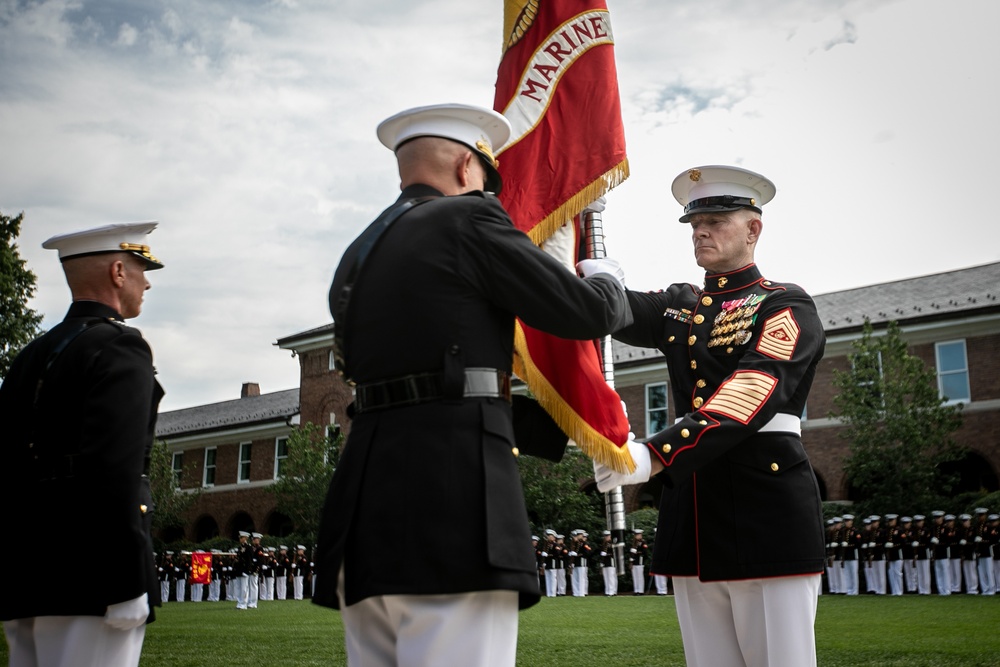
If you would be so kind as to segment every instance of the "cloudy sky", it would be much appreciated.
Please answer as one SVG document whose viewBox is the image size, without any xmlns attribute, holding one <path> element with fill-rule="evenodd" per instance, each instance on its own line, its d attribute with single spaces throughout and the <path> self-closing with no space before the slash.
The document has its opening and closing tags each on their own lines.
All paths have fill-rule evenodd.
<svg viewBox="0 0 1000 667">
<path fill-rule="evenodd" d="M 144 312 L 134 323 L 152 343 L 168 410 L 238 397 L 242 382 L 258 381 L 266 393 L 298 386 L 298 361 L 272 344 L 279 338 L 330 322 L 325 293 L 345 245 L 399 193 L 394 159 L 375 139 L 374 125 L 401 108 L 449 100 L 491 106 L 502 33 L 502 0 L 142 0 L 0 0 L 0 212 L 25 214 L 19 250 L 39 279 L 33 306 L 51 327 L 64 316 L 69 297 L 54 253 L 39 247 L 51 235 L 112 222 L 159 220 L 150 245 L 167 267 L 153 274 Z M 817 294 L 1000 260 L 1000 239 L 992 197 L 1000 179 L 1000 96 L 998 86 L 1000 4 L 994 0 L 609 0 L 632 177 L 609 195 L 604 217 L 609 255 L 622 260 L 630 288 L 656 289 L 678 281 L 701 281 L 668 184 L 681 170 L 704 164 L 740 164 L 774 179 L 779 194 L 767 208 L 757 259 L 768 278 L 799 283 Z"/>
</svg>

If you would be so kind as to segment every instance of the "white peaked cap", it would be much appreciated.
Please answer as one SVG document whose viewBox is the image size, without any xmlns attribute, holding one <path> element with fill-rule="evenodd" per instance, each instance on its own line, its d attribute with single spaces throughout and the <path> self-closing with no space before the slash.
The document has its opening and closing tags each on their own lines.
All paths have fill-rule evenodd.
<svg viewBox="0 0 1000 667">
<path fill-rule="evenodd" d="M 502 114 L 487 108 L 454 103 L 414 107 L 398 113 L 380 123 L 377 129 L 377 135 L 382 144 L 395 151 L 404 143 L 415 138 L 429 136 L 444 138 L 466 145 L 481 156 L 487 169 L 487 189 L 499 194 L 501 183 L 494 151 L 505 144 L 511 133 L 510 123 Z"/>
<path fill-rule="evenodd" d="M 43 248 L 58 250 L 60 261 L 81 256 L 117 252 L 130 252 L 146 262 L 148 270 L 163 268 L 163 264 L 152 254 L 146 238 L 157 226 L 157 221 L 111 224 L 91 229 L 53 236 L 41 244 Z"/>
<path fill-rule="evenodd" d="M 677 176 L 672 183 L 671 189 L 675 198 L 685 209 L 679 221 L 686 222 L 696 213 L 734 211 L 743 208 L 751 208 L 760 212 L 762 206 L 772 200 L 776 193 L 776 188 L 770 180 L 760 174 L 738 167 L 710 165 L 689 169 Z"/>
</svg>

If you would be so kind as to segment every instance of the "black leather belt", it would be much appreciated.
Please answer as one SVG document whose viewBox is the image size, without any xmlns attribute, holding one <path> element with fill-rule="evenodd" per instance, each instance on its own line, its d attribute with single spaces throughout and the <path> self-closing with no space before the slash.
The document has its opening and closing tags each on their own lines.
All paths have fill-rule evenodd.
<svg viewBox="0 0 1000 667">
<path fill-rule="evenodd" d="M 373 410 L 409 406 L 445 399 L 443 375 L 439 373 L 426 373 L 406 376 L 383 381 L 356 385 L 355 391 L 354 410 L 358 414 Z M 465 380 L 463 397 L 487 397 L 511 400 L 511 380 L 508 371 L 486 368 L 467 368 L 465 372 Z"/>
</svg>

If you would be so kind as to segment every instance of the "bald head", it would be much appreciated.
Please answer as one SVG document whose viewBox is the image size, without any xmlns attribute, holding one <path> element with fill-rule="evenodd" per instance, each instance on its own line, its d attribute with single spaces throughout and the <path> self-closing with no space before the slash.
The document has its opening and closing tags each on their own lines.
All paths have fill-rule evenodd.
<svg viewBox="0 0 1000 667">
<path fill-rule="evenodd" d="M 64 260 L 62 264 L 64 273 L 74 301 L 86 300 L 99 302 L 113 308 L 126 319 L 136 317 L 140 313 L 143 293 L 150 286 L 145 277 L 146 263 L 129 253 L 121 253 L 104 253 L 74 257 Z"/>
<path fill-rule="evenodd" d="M 436 137 L 420 137 L 406 142 L 397 149 L 396 153 L 402 189 L 417 182 L 434 187 L 446 195 L 454 195 L 484 188 L 486 175 L 485 169 L 472 149 L 458 142 Z"/>
</svg>

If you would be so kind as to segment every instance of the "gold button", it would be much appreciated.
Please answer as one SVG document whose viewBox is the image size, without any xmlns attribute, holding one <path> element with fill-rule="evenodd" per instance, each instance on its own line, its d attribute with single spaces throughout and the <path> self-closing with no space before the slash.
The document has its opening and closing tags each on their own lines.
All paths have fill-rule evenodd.
<svg viewBox="0 0 1000 667">
<path fill-rule="evenodd" d="M 140 510 L 142 514 L 146 514 L 148 509 L 147 506 L 148 505 L 142 504 L 140 506 Z"/>
<path fill-rule="evenodd" d="M 770 286 L 772 283 L 769 281 L 764 281 L 762 284 L 765 286 Z"/>
<path fill-rule="evenodd" d="M 712 298 L 708 296 L 704 296 L 701 301 L 702 305 L 707 306 L 711 306 L 713 302 Z"/>
<path fill-rule="evenodd" d="M 519 456 L 519 450 L 517 447 L 513 447 L 511 451 L 514 456 L 517 457 Z"/>
<path fill-rule="evenodd" d="M 676 337 L 672 335 L 668 338 L 668 342 L 674 342 L 675 338 Z"/>
<path fill-rule="evenodd" d="M 700 324 L 704 322 L 704 316 L 700 314 L 698 314 L 693 318 L 695 324 Z"/>
<path fill-rule="evenodd" d="M 704 401 L 701 397 L 696 397 L 693 401 L 692 403 L 693 407 L 697 409 L 700 408 Z"/>
<path fill-rule="evenodd" d="M 706 380 L 700 379 L 696 382 L 696 386 L 699 388 L 705 388 L 707 384 Z"/>
<path fill-rule="evenodd" d="M 670 453 L 671 449 L 671 445 L 669 444 L 664 444 L 662 448 L 663 453 L 667 454 Z"/>
<path fill-rule="evenodd" d="M 779 465 L 775 462 L 770 465 L 772 471 L 777 472 L 779 469 Z"/>
<path fill-rule="evenodd" d="M 693 346 L 696 342 L 697 341 L 697 337 L 693 335 L 688 338 L 688 342 L 689 346 Z"/>
<path fill-rule="evenodd" d="M 697 369 L 697 361 L 695 360 L 691 360 L 690 365 L 691 368 L 693 369 Z"/>
<path fill-rule="evenodd" d="M 690 431 L 687 429 L 682 429 L 681 434 L 683 438 L 688 438 L 690 435 Z"/>
<path fill-rule="evenodd" d="M 734 348 L 730 347 L 727 348 L 727 353 L 730 354 L 734 351 Z"/>
<path fill-rule="evenodd" d="M 705 420 L 702 420 L 698 423 L 703 426 L 705 426 L 709 423 Z"/>
</svg>

